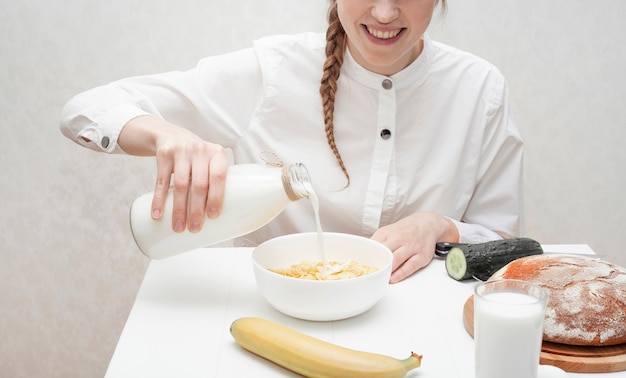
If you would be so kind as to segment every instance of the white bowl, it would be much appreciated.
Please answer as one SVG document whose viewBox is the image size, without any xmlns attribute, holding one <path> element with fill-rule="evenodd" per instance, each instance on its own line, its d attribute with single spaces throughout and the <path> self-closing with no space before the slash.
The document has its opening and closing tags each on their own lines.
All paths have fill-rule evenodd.
<svg viewBox="0 0 626 378">
<path fill-rule="evenodd" d="M 257 284 L 263 297 L 278 311 L 296 318 L 317 321 L 328 321 L 344 319 L 363 313 L 380 300 L 389 284 L 392 262 L 392 253 L 387 247 L 380 243 L 367 238 L 348 234 L 324 232 L 324 252 L 328 261 L 336 260 L 342 262 L 352 260 L 379 268 L 379 270 L 364 276 L 349 279 L 335 280 L 312 280 L 289 277 L 267 270 L 285 268 L 304 261 L 323 261 L 318 245 L 317 232 L 286 235 L 269 240 L 256 247 L 252 254 L 253 268 Z"/>
</svg>

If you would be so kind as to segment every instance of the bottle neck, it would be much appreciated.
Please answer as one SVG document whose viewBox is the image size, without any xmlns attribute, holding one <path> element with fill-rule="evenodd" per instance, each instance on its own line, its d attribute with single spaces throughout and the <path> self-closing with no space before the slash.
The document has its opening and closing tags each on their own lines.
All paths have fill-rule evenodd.
<svg viewBox="0 0 626 378">
<path fill-rule="evenodd" d="M 295 201 L 304 198 L 308 198 L 313 191 L 312 185 L 308 171 L 302 163 L 290 164 L 292 165 L 283 166 L 282 171 L 282 180 L 285 191 L 291 201 Z"/>
</svg>

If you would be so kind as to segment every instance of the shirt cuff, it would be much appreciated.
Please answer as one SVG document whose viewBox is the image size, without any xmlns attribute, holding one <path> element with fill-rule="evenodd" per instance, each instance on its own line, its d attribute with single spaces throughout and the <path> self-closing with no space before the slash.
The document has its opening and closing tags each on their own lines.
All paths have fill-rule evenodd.
<svg viewBox="0 0 626 378">
<path fill-rule="evenodd" d="M 109 111 L 94 119 L 94 125 L 88 127 L 81 131 L 80 136 L 89 140 L 103 152 L 112 153 L 125 153 L 119 146 L 117 142 L 122 129 L 130 120 L 139 116 L 151 114 L 133 105 L 124 104 L 120 104 Z"/>
<path fill-rule="evenodd" d="M 449 218 L 454 224 L 456 226 L 459 233 L 459 243 L 463 243 L 472 244 L 481 243 L 494 240 L 500 240 L 504 238 L 497 233 L 481 225 L 475 224 L 471 224 L 462 222 Z"/>
</svg>

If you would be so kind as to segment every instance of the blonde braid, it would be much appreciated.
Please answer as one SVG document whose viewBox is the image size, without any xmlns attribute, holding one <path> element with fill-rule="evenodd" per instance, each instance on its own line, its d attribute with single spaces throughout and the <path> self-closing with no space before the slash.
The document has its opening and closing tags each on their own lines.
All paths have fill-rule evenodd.
<svg viewBox="0 0 626 378">
<path fill-rule="evenodd" d="M 347 179 L 346 188 L 350 183 L 350 177 L 336 145 L 334 135 L 334 120 L 335 98 L 337 90 L 337 82 L 340 75 L 340 70 L 343 63 L 347 44 L 347 38 L 338 16 L 336 0 L 331 0 L 331 5 L 328 14 L 328 21 L 329 25 L 326 34 L 326 60 L 323 67 L 323 75 L 321 80 L 320 91 L 322 99 L 326 135 L 329 146 L 334 154 L 339 165 Z"/>
</svg>

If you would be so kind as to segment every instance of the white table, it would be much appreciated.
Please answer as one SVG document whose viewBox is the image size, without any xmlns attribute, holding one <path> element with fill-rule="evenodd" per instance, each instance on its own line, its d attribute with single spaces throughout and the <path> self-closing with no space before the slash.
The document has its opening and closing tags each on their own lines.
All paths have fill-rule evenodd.
<svg viewBox="0 0 626 378">
<path fill-rule="evenodd" d="M 384 298 L 365 314 L 349 319 L 332 322 L 313 322 L 294 319 L 276 311 L 263 299 L 257 289 L 251 266 L 251 248 L 204 248 L 166 259 L 151 262 L 106 374 L 107 378 L 146 377 L 298 377 L 292 373 L 244 350 L 235 343 L 229 332 L 230 323 L 239 317 L 252 316 L 264 317 L 322 339 L 350 348 L 389 355 L 398 358 L 405 358 L 413 351 L 423 355 L 422 366 L 411 373 L 407 377 L 454 377 L 465 378 L 473 376 L 474 342 L 464 328 L 462 320 L 463 305 L 472 292 L 475 281 L 457 282 L 447 276 L 443 261 L 435 260 L 427 267 L 401 283 L 390 285 Z M 626 377 L 626 372 L 603 374 L 577 374 L 569 373 L 569 377 L 602 378 Z"/>
</svg>

